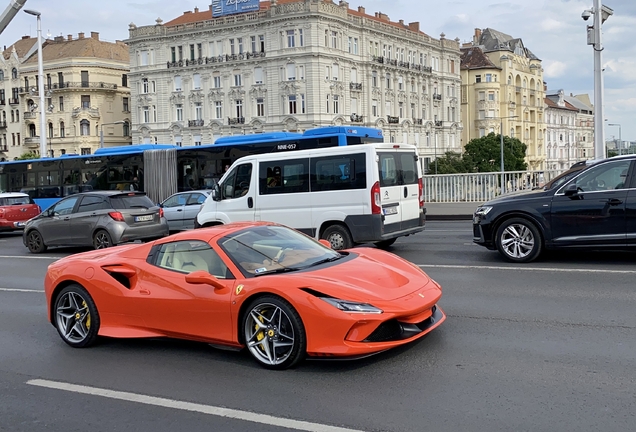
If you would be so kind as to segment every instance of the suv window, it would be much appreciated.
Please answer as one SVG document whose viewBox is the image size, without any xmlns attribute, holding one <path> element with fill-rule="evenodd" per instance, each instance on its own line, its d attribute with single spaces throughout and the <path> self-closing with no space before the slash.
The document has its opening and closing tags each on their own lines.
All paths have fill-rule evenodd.
<svg viewBox="0 0 636 432">
<path fill-rule="evenodd" d="M 601 191 L 605 190 L 622 189 L 626 187 L 625 182 L 631 162 L 630 160 L 620 160 L 601 164 L 591 168 L 576 178 L 575 181 L 579 192 Z"/>
<path fill-rule="evenodd" d="M 114 209 L 125 209 L 142 208 L 146 209 L 154 207 L 155 205 L 145 194 L 131 193 L 132 194 L 127 194 L 111 196 L 110 199 L 111 204 Z"/>
</svg>

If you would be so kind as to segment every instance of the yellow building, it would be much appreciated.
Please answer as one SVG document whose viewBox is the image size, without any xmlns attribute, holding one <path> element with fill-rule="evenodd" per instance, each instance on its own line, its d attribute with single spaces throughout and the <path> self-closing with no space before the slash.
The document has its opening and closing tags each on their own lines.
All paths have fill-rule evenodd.
<svg viewBox="0 0 636 432">
<path fill-rule="evenodd" d="M 486 135 L 491 132 L 499 134 L 503 125 L 503 134 L 517 138 L 528 146 L 526 159 L 529 169 L 536 170 L 545 169 L 545 153 L 544 144 L 545 128 L 543 106 L 545 94 L 541 61 L 528 49 L 524 46 L 523 41 L 492 29 L 482 30 L 476 28 L 472 43 L 466 44 L 462 47 L 461 68 L 462 90 L 461 101 L 463 130 L 462 137 L 462 146 L 466 145 L 470 140 Z"/>
<path fill-rule="evenodd" d="M 120 41 L 113 43 L 99 40 L 99 34 L 92 31 L 89 38 L 82 33 L 77 36 L 56 37 L 52 40 L 46 40 L 43 45 L 43 67 L 46 111 L 45 118 L 48 156 L 58 156 L 65 154 L 92 154 L 100 145 L 100 136 L 103 132 L 105 146 L 126 145 L 131 143 L 130 130 L 130 91 L 128 87 L 129 55 L 127 45 Z M 9 160 L 29 152 L 40 153 L 40 97 L 38 91 L 38 65 L 37 44 L 29 40 L 32 47 L 26 57 L 14 56 L 20 60 L 15 69 L 4 73 L 12 78 L 4 83 L 6 96 L 11 96 L 12 107 L 21 113 L 14 115 L 15 122 L 20 124 L 20 132 L 5 141 Z"/>
</svg>

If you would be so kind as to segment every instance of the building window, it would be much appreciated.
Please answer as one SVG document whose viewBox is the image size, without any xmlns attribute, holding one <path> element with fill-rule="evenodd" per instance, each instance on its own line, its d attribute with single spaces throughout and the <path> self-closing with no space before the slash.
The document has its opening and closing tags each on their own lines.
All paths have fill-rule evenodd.
<svg viewBox="0 0 636 432">
<path fill-rule="evenodd" d="M 288 30 L 286 31 L 287 39 L 287 46 L 288 48 L 292 48 L 295 47 L 295 31 L 293 30 Z"/>
<path fill-rule="evenodd" d="M 251 52 L 253 53 L 257 52 L 256 36 L 251 36 L 250 38 L 251 48 Z"/>
<path fill-rule="evenodd" d="M 139 64 L 140 66 L 144 66 L 148 65 L 148 57 L 149 59 L 148 53 L 149 55 L 148 50 L 141 50 L 139 54 Z"/>
<path fill-rule="evenodd" d="M 59 98 L 59 111 L 64 111 L 64 98 L 65 97 L 61 96 Z"/>
<path fill-rule="evenodd" d="M 243 49 L 243 38 L 237 38 L 238 50 L 238 54 L 243 54 L 244 50 Z"/>
<path fill-rule="evenodd" d="M 231 38 L 230 40 L 229 38 L 230 51 L 230 55 L 234 55 L 235 53 L 235 43 L 233 38 Z"/>
<path fill-rule="evenodd" d="M 128 97 L 124 97 L 122 98 L 123 106 L 123 112 L 129 112 L 130 110 L 129 102 L 129 98 Z"/>
<path fill-rule="evenodd" d="M 215 75 L 213 78 L 213 87 L 216 88 L 221 88 L 221 78 L 219 75 Z"/>
<path fill-rule="evenodd" d="M 336 81 L 339 80 L 339 65 L 337 64 L 333 64 L 332 67 L 332 79 Z"/>
<path fill-rule="evenodd" d="M 202 104 L 201 102 L 197 102 L 193 105 L 195 105 L 195 119 L 199 121 L 200 120 L 202 120 L 203 116 L 202 108 Z"/>
<path fill-rule="evenodd" d="M 142 115 L 144 123 L 149 123 L 150 121 L 150 116 L 149 107 L 147 106 L 143 106 L 142 109 L 143 115 Z"/>
<path fill-rule="evenodd" d="M 174 78 L 174 91 L 182 91 L 182 81 L 181 76 L 177 75 Z"/>
<path fill-rule="evenodd" d="M 388 72 L 386 75 L 386 88 L 389 89 L 391 88 L 391 76 Z"/>
<path fill-rule="evenodd" d="M 89 136 L 90 134 L 90 123 L 88 120 L 84 119 L 85 120 L 80 121 L 80 135 L 83 136 Z"/>
<path fill-rule="evenodd" d="M 181 104 L 176 104 L 176 121 L 183 121 L 183 105 Z"/>
<path fill-rule="evenodd" d="M 146 94 L 149 93 L 149 82 L 147 78 L 142 78 L 141 84 L 142 84 L 141 92 L 142 94 Z"/>
<path fill-rule="evenodd" d="M 12 74 L 12 79 L 17 79 L 18 77 L 18 73 L 16 68 L 13 68 L 12 71 L 11 76 Z"/>
<path fill-rule="evenodd" d="M 222 106 L 222 101 L 215 101 L 215 113 L 216 119 L 220 119 L 223 117 Z"/>
<path fill-rule="evenodd" d="M 121 79 L 122 77 L 122 87 L 128 87 L 128 78 L 127 74 L 122 74 Z"/>
<path fill-rule="evenodd" d="M 256 67 L 254 70 L 254 83 L 257 84 L 263 84 L 263 71 L 262 67 Z"/>
<path fill-rule="evenodd" d="M 293 63 L 288 63 L 286 66 L 287 81 L 288 80 L 296 80 L 296 65 Z"/>
<path fill-rule="evenodd" d="M 480 91 L 479 93 L 478 91 L 478 100 L 481 101 L 485 101 L 485 93 L 484 91 Z"/>
<path fill-rule="evenodd" d="M 378 78 L 377 71 L 372 71 L 372 87 L 378 87 Z"/>
<path fill-rule="evenodd" d="M 335 114 L 339 114 L 339 97 L 338 95 L 334 95 L 333 98 L 333 113 Z"/>
<path fill-rule="evenodd" d="M 378 109 L 377 104 L 378 104 L 377 100 L 373 100 L 371 110 L 373 118 L 374 117 L 378 117 Z"/>
<path fill-rule="evenodd" d="M 193 89 L 198 90 L 202 89 L 201 88 L 201 75 L 197 73 L 193 75 Z"/>
<path fill-rule="evenodd" d="M 305 95 L 303 94 L 300 95 L 301 101 L 301 113 L 303 114 L 307 113 L 306 112 Z"/>
<path fill-rule="evenodd" d="M 337 48 L 337 33 L 336 31 L 332 31 L 331 34 L 331 47 L 333 48 Z"/>
<path fill-rule="evenodd" d="M 299 39 L 299 46 L 304 46 L 304 36 L 303 29 L 299 29 L 298 31 Z"/>
<path fill-rule="evenodd" d="M 53 123 L 49 122 L 48 125 L 48 137 L 53 139 L 54 133 Z"/>
<path fill-rule="evenodd" d="M 199 59 L 203 57 L 202 45 L 203 44 L 199 43 L 197 45 L 197 54 Z"/>
<path fill-rule="evenodd" d="M 234 86 L 242 86 L 242 75 L 240 74 L 234 74 Z"/>
<path fill-rule="evenodd" d="M 176 47 L 171 47 L 171 61 L 172 63 L 176 62 Z"/>
<path fill-rule="evenodd" d="M 488 95 L 488 100 L 491 101 L 495 101 L 495 96 L 494 92 L 489 92 Z"/>
<path fill-rule="evenodd" d="M 90 108 L 90 95 L 82 95 L 81 98 L 81 106 L 83 109 L 87 109 Z"/>
<path fill-rule="evenodd" d="M 130 125 L 128 121 L 125 121 L 123 124 L 123 136 L 127 137 L 128 136 L 130 135 Z"/>
<path fill-rule="evenodd" d="M 297 103 L 296 96 L 294 95 L 290 95 L 289 97 L 288 95 L 288 100 L 289 114 L 297 114 Z"/>
<path fill-rule="evenodd" d="M 259 38 L 260 52 L 265 52 L 265 40 L 264 35 L 259 35 Z"/>
<path fill-rule="evenodd" d="M 201 135 L 194 135 L 193 139 L 195 147 L 196 146 L 201 146 L 202 141 L 201 139 Z"/>
<path fill-rule="evenodd" d="M 84 87 L 89 87 L 89 72 L 87 71 L 81 71 L 81 86 Z"/>
<path fill-rule="evenodd" d="M 262 117 L 265 115 L 264 110 L 264 99 L 262 98 L 257 98 L 256 101 L 256 109 L 257 115 L 258 117 Z"/>
<path fill-rule="evenodd" d="M 485 73 L 485 78 L 486 82 L 492 82 L 492 74 L 488 73 L 486 75 Z"/>
<path fill-rule="evenodd" d="M 239 118 L 243 118 L 243 101 L 239 99 L 240 100 L 235 100 L 235 105 L 236 117 Z"/>
<path fill-rule="evenodd" d="M 481 75 L 476 75 L 475 77 L 475 81 L 476 83 L 480 83 L 482 82 L 481 77 Z"/>
</svg>

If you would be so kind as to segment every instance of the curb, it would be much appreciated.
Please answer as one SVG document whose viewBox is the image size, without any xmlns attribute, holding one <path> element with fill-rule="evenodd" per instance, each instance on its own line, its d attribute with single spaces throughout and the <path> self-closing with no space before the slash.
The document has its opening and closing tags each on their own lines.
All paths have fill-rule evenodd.
<svg viewBox="0 0 636 432">
<path fill-rule="evenodd" d="M 472 220 L 473 216 L 471 215 L 435 215 L 427 214 L 426 216 L 426 220 L 429 221 L 467 221 Z"/>
</svg>

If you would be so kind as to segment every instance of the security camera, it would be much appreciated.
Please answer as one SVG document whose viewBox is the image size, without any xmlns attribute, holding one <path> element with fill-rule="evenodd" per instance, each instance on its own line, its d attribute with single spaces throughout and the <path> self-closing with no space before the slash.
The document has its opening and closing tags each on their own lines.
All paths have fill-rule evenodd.
<svg viewBox="0 0 636 432">
<path fill-rule="evenodd" d="M 586 21 L 591 17 L 591 11 L 589 10 L 584 10 L 581 15 L 582 19 Z"/>
</svg>

